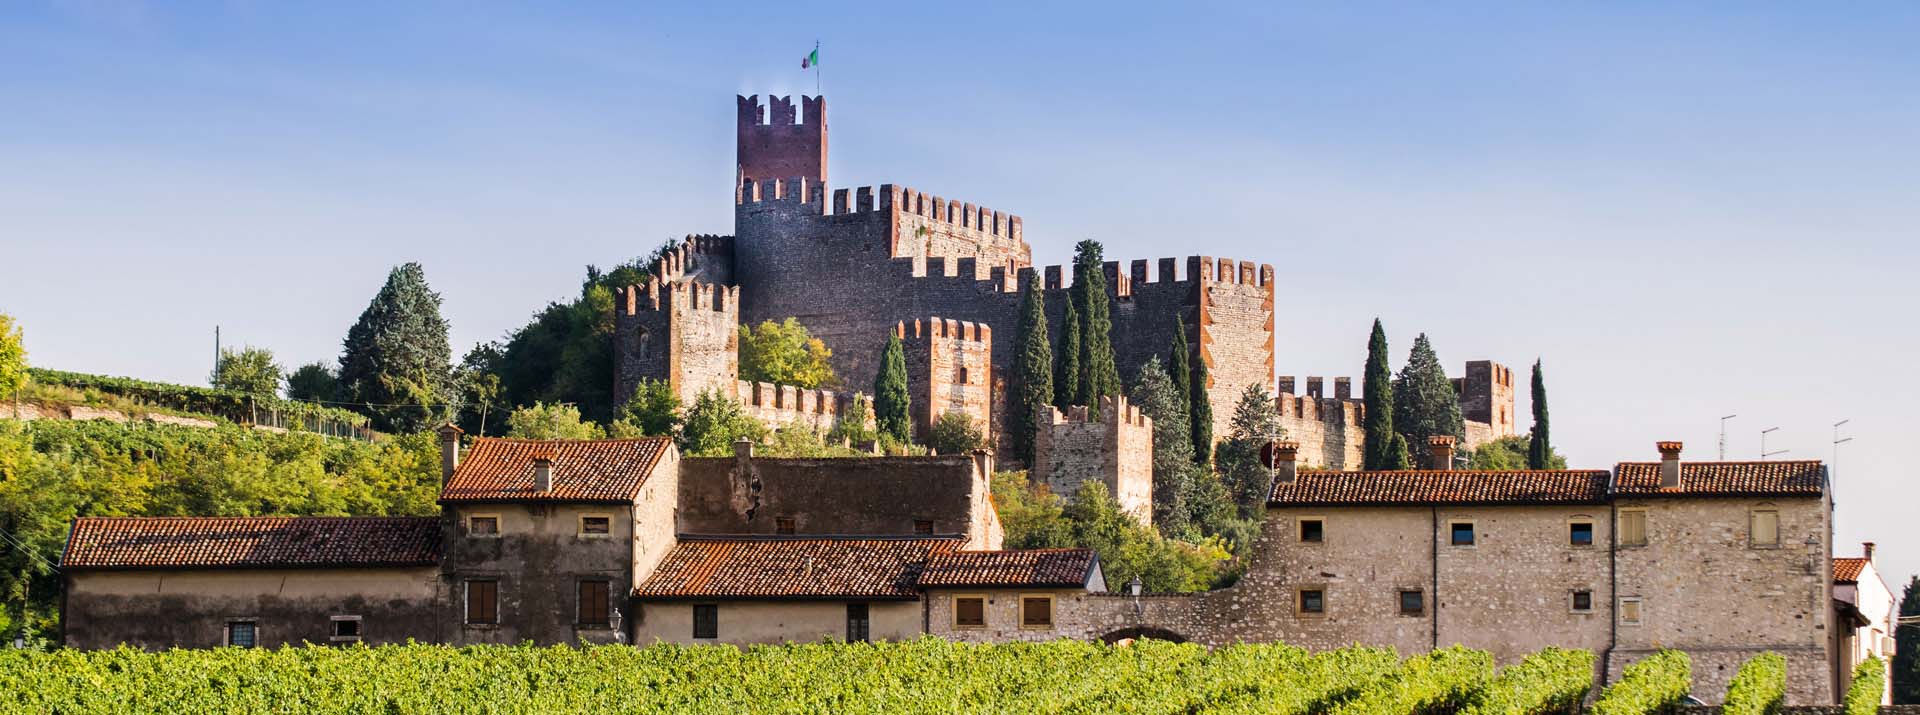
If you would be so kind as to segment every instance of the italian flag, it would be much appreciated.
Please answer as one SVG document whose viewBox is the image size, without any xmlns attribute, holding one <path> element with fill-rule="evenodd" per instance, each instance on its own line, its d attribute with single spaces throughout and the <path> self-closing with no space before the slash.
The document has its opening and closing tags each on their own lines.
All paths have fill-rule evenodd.
<svg viewBox="0 0 1920 715">
<path fill-rule="evenodd" d="M 803 57 L 802 66 L 803 70 L 819 65 L 818 46 L 808 55 Z"/>
</svg>

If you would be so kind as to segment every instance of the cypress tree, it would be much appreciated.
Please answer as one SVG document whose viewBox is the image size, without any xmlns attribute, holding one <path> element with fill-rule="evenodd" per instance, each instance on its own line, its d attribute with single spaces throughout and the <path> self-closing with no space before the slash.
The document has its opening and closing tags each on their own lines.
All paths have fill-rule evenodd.
<svg viewBox="0 0 1920 715">
<path fill-rule="evenodd" d="M 369 415 L 373 428 L 389 432 L 414 432 L 445 416 L 445 404 L 452 401 L 451 353 L 448 338 L 448 324 L 440 314 L 441 297 L 429 288 L 419 263 L 407 263 L 392 270 L 386 282 L 349 331 L 344 342 L 339 375 L 342 390 L 348 401 L 359 403 L 359 410 Z"/>
<path fill-rule="evenodd" d="M 1054 397 L 1057 407 L 1064 410 L 1074 404 L 1074 394 L 1079 383 L 1080 367 L 1079 359 L 1080 349 L 1080 324 L 1078 312 L 1071 300 L 1066 301 L 1060 349 L 1055 355 L 1057 362 L 1054 378 Z"/>
<path fill-rule="evenodd" d="M 1209 371 L 1205 360 L 1198 360 L 1193 363 L 1192 380 L 1189 386 L 1189 399 L 1195 463 L 1204 466 L 1212 463 L 1214 442 L 1213 433 L 1213 416 L 1210 399 L 1207 389 L 1210 378 Z"/>
<path fill-rule="evenodd" d="M 1529 441 L 1528 462 L 1529 469 L 1550 469 L 1552 452 L 1550 440 L 1548 408 L 1541 361 L 1536 358 L 1531 377 L 1531 404 L 1533 423 Z"/>
<path fill-rule="evenodd" d="M 1169 377 L 1173 385 L 1179 386 L 1176 391 L 1182 420 L 1190 423 L 1192 414 L 1191 395 L 1192 374 L 1189 365 L 1189 351 L 1186 336 L 1183 316 L 1176 316 L 1175 333 L 1172 340 L 1169 362 Z"/>
<path fill-rule="evenodd" d="M 1363 377 L 1363 402 L 1365 411 L 1363 467 L 1368 470 L 1405 469 L 1409 464 L 1405 441 L 1394 429 L 1393 419 L 1394 401 L 1387 341 L 1381 321 L 1376 317 L 1368 343 L 1368 356 Z"/>
<path fill-rule="evenodd" d="M 1080 316 L 1080 370 L 1076 401 L 1087 406 L 1090 414 L 1098 414 L 1100 397 L 1120 394 L 1121 387 L 1112 347 L 1110 310 L 1101 244 L 1089 239 L 1077 243 L 1074 267 L 1076 278 L 1071 294 Z"/>
<path fill-rule="evenodd" d="M 1892 660 L 1892 693 L 1895 704 L 1920 704 L 1920 624 L 1895 626 L 1895 654 Z M 1905 587 L 1897 613 L 1899 617 L 1911 617 L 1920 616 L 1920 576 L 1912 576 Z"/>
<path fill-rule="evenodd" d="M 880 359 L 880 367 L 875 379 L 873 408 L 879 432 L 903 444 L 909 443 L 911 439 L 911 424 L 909 414 L 909 396 L 903 346 L 898 333 L 890 333 Z"/>
<path fill-rule="evenodd" d="M 1032 464 L 1036 425 L 1035 414 L 1038 407 L 1052 404 L 1054 398 L 1053 363 L 1041 281 L 1037 274 L 1030 273 L 1021 303 L 1017 338 L 1019 349 L 1014 368 L 1013 413 L 1009 420 L 1012 426 L 1011 439 L 1015 453 L 1024 462 Z"/>
<path fill-rule="evenodd" d="M 1416 339 L 1408 361 L 1393 385 L 1394 410 L 1393 421 L 1395 429 L 1406 437 L 1408 443 L 1416 448 L 1427 443 L 1431 436 L 1453 436 L 1457 439 L 1464 438 L 1464 424 L 1459 405 L 1458 395 L 1426 336 L 1420 333 Z"/>
<path fill-rule="evenodd" d="M 1141 368 L 1128 393 L 1133 403 L 1152 420 L 1153 436 L 1152 482 L 1153 486 L 1153 523 L 1163 534 L 1171 537 L 1187 534 L 1192 526 L 1184 499 L 1191 488 L 1188 483 L 1195 469 L 1191 455 L 1191 432 L 1183 406 L 1185 390 L 1168 375 L 1157 355 Z"/>
</svg>

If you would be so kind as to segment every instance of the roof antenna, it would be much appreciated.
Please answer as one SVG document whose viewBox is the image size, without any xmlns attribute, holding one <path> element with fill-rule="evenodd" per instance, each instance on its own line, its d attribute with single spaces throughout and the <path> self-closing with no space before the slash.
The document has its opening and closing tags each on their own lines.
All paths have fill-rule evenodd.
<svg viewBox="0 0 1920 715">
<path fill-rule="evenodd" d="M 1778 430 L 1778 426 L 1765 429 L 1760 432 L 1761 443 L 1760 456 L 1760 460 L 1764 461 L 1771 456 L 1788 453 L 1791 450 L 1785 449 L 1768 452 L 1766 448 L 1766 439 L 1768 434 Z"/>
<path fill-rule="evenodd" d="M 1718 446 L 1718 457 L 1719 461 L 1726 461 L 1726 424 L 1728 420 L 1735 418 L 1738 414 L 1729 414 L 1720 418 L 1720 430 Z"/>
</svg>

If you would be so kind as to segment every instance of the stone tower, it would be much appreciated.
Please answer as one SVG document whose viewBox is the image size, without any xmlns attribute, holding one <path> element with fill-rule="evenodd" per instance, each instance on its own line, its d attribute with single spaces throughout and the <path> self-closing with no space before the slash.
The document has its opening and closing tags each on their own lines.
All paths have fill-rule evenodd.
<svg viewBox="0 0 1920 715">
<path fill-rule="evenodd" d="M 798 124 L 792 98 L 769 96 L 770 111 L 764 112 L 757 95 L 737 97 L 737 180 L 762 181 L 800 177 L 817 186 L 826 186 L 828 143 L 824 96 L 800 97 L 801 110 Z"/>
<path fill-rule="evenodd" d="M 631 397 L 642 379 L 666 380 L 683 403 L 690 406 L 701 391 L 712 389 L 733 398 L 738 367 L 738 288 L 695 281 L 678 282 L 656 278 L 644 284 L 620 289 L 616 296 L 615 339 L 622 355 L 616 366 L 616 394 L 621 402 Z"/>
<path fill-rule="evenodd" d="M 1035 459 L 1032 471 L 1034 481 L 1045 483 L 1052 492 L 1070 499 L 1084 481 L 1101 481 L 1123 510 L 1145 525 L 1151 525 L 1152 505 L 1152 420 L 1121 396 L 1101 397 L 1101 411 L 1098 419 L 1090 419 L 1087 407 L 1074 406 L 1065 415 L 1052 406 L 1042 405 L 1036 411 Z"/>
<path fill-rule="evenodd" d="M 969 417 L 974 427 L 992 444 L 996 429 L 991 420 L 994 405 L 991 328 L 985 325 L 934 317 L 926 321 L 902 321 L 896 325 L 895 332 L 901 338 L 908 371 L 911 421 L 916 440 L 924 443 L 934 423 L 949 412 L 958 412 Z"/>
</svg>

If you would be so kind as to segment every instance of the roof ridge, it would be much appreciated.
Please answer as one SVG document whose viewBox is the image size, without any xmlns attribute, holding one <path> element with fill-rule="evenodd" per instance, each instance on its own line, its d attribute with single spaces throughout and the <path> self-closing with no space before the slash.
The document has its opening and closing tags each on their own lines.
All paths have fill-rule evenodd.
<svg viewBox="0 0 1920 715">
<path fill-rule="evenodd" d="M 569 444 L 600 444 L 623 443 L 668 440 L 672 438 L 664 436 L 651 436 L 620 438 L 582 439 L 545 439 L 477 436 L 474 440 L 475 444 L 482 442 L 489 442 L 511 444 L 548 444 L 552 443 Z"/>
<path fill-rule="evenodd" d="M 828 541 L 844 542 L 855 541 L 932 541 L 965 540 L 965 534 L 936 534 L 932 535 L 916 534 L 746 534 L 676 534 L 676 540 L 683 541 L 715 542 L 726 541 L 759 542 Z"/>
</svg>

